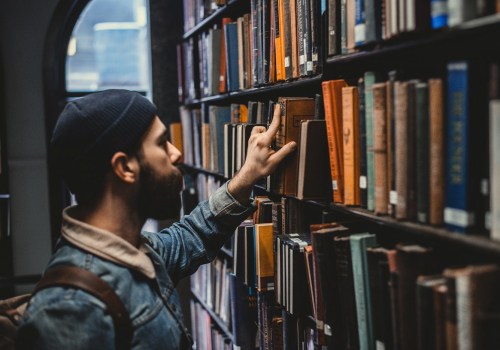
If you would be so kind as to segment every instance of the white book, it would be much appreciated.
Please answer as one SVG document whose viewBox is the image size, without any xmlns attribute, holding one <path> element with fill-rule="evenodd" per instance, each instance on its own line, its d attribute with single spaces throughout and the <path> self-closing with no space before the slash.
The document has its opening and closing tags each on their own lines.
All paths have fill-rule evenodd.
<svg viewBox="0 0 500 350">
<path fill-rule="evenodd" d="M 492 100 L 490 103 L 490 125 L 489 129 L 490 149 L 490 207 L 491 233 L 491 238 L 493 239 L 500 240 L 500 176 L 499 178 L 500 170 L 500 100 Z"/>
</svg>

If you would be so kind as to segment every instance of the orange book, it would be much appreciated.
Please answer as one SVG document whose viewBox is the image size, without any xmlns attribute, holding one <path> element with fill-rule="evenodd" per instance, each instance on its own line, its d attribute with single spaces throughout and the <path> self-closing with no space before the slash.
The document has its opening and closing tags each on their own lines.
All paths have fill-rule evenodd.
<svg viewBox="0 0 500 350">
<path fill-rule="evenodd" d="M 255 233 L 256 255 L 255 257 L 256 265 L 257 287 L 259 291 L 272 290 L 274 289 L 274 264 L 273 241 L 273 227 L 272 223 L 255 224 Z"/>
<path fill-rule="evenodd" d="M 226 82 L 227 73 L 226 68 L 226 50 L 225 45 L 226 47 L 224 31 L 223 29 L 221 35 L 222 36 L 221 43 L 220 67 L 219 88 L 219 93 L 223 93 L 226 92 L 226 87 L 227 89 Z M 227 24 L 232 22 L 231 18 L 223 18 L 222 21 L 222 29 Z"/>
<path fill-rule="evenodd" d="M 182 130 L 182 126 L 180 122 L 174 122 L 169 124 L 170 140 L 170 141 L 183 155 L 183 147 Z"/>
<path fill-rule="evenodd" d="M 277 5 L 278 9 L 275 24 L 275 35 L 276 69 L 276 80 L 279 81 L 285 80 L 284 52 L 284 4 L 283 0 L 276 0 Z"/>
<path fill-rule="evenodd" d="M 329 151 L 331 176 L 332 180 L 333 197 L 333 201 L 337 203 L 344 203 L 343 162 L 343 147 L 342 134 L 343 130 L 342 107 L 342 88 L 347 86 L 345 80 L 322 81 L 323 97 L 324 101 L 325 117 L 327 129 L 327 135 Z"/>
<path fill-rule="evenodd" d="M 248 109 L 246 105 L 244 104 L 240 104 L 240 123 L 248 123 Z"/>
<path fill-rule="evenodd" d="M 360 164 L 359 157 L 360 153 L 359 146 L 359 102 L 358 89 L 355 87 L 342 87 L 343 131 L 343 158 L 344 180 L 344 204 L 353 206 L 360 205 L 360 194 L 358 182 L 360 171 Z"/>
</svg>

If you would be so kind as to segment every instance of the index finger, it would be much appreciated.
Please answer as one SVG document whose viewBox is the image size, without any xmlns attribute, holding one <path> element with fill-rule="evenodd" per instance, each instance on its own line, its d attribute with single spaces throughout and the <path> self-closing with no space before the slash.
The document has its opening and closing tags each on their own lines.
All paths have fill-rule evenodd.
<svg viewBox="0 0 500 350">
<path fill-rule="evenodd" d="M 276 135 L 279 129 L 280 125 L 281 109 L 281 105 L 278 103 L 276 103 L 274 110 L 273 118 L 271 123 L 266 133 L 266 139 L 267 137 L 270 143 L 274 138 Z"/>
</svg>

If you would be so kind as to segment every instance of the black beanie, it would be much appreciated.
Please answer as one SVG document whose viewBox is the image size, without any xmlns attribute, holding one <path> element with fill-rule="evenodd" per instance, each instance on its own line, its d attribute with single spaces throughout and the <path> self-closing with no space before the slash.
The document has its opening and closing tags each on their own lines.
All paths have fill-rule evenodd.
<svg viewBox="0 0 500 350">
<path fill-rule="evenodd" d="M 80 163 L 97 162 L 108 162 L 113 154 L 119 151 L 127 151 L 136 146 L 151 124 L 156 113 L 156 108 L 153 103 L 139 93 L 126 90 L 113 89 L 91 94 L 68 103 L 59 117 L 53 132 L 51 143 L 57 165 L 62 171 L 72 168 Z M 102 164 L 94 164 L 98 166 Z"/>
</svg>

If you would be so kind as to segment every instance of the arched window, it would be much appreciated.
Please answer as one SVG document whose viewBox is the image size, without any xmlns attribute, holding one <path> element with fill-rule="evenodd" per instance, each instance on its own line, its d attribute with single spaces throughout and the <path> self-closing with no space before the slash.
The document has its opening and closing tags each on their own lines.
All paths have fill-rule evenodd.
<svg viewBox="0 0 500 350">
<path fill-rule="evenodd" d="M 148 0 L 92 0 L 88 4 L 79 18 L 74 28 L 68 44 L 66 62 L 66 89 L 69 97 L 81 96 L 91 92 L 113 88 L 121 88 L 138 91 L 151 96 L 151 68 L 148 14 Z"/>
</svg>

